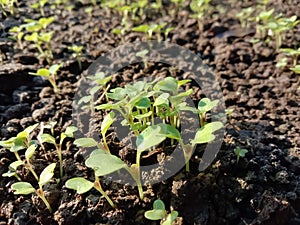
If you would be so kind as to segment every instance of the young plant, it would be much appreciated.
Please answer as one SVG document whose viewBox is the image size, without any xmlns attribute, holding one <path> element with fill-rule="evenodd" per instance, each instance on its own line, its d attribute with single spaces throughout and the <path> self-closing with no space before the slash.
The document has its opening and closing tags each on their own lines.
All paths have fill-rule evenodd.
<svg viewBox="0 0 300 225">
<path fill-rule="evenodd" d="M 298 58 L 300 54 L 300 48 L 296 49 L 288 48 L 282 48 L 279 50 L 287 55 L 292 56 L 293 60 L 293 66 L 296 66 L 297 64 Z"/>
<path fill-rule="evenodd" d="M 48 2 L 48 0 L 40 0 L 36 3 L 34 3 L 29 6 L 33 9 L 39 9 L 42 16 L 44 17 L 45 15 L 44 11 L 44 7 Z"/>
<path fill-rule="evenodd" d="M 151 210 L 146 211 L 144 214 L 145 218 L 149 219 L 150 220 L 160 220 L 162 225 L 172 225 L 178 216 L 178 212 L 174 210 L 173 210 L 168 214 L 167 210 L 165 209 L 165 205 L 163 201 L 161 200 L 155 200 L 153 204 L 153 209 Z"/>
<path fill-rule="evenodd" d="M 132 31 L 145 33 L 147 35 L 147 39 L 150 40 L 152 39 L 154 33 L 158 34 L 157 35 L 158 40 L 159 42 L 162 38 L 161 39 L 161 34 L 163 30 L 163 28 L 168 24 L 164 23 L 161 23 L 163 24 L 150 24 L 152 25 L 143 24 L 132 28 Z"/>
<path fill-rule="evenodd" d="M 54 145 L 56 149 L 59 160 L 60 170 L 60 175 L 61 179 L 63 176 L 63 172 L 62 153 L 62 144 L 66 137 L 73 138 L 73 133 L 78 130 L 76 127 L 72 126 L 66 128 L 66 131 L 61 133 L 60 136 L 59 144 L 58 145 L 52 133 L 52 135 L 44 133 L 40 135 L 41 144 L 42 143 L 49 143 Z"/>
<path fill-rule="evenodd" d="M 105 77 L 105 73 L 101 72 L 97 73 L 96 72 L 95 76 L 87 76 L 87 78 L 95 82 L 96 84 L 96 86 L 95 86 L 89 90 L 89 95 L 83 97 L 79 99 L 78 104 L 80 105 L 83 103 L 89 103 L 88 106 L 86 104 L 82 106 L 83 109 L 89 107 L 92 113 L 93 114 L 94 114 L 95 94 L 101 89 L 104 91 L 98 100 L 99 101 L 101 101 L 103 97 L 105 97 L 107 102 L 109 101 L 109 100 L 106 94 L 109 88 L 110 88 L 110 84 L 107 83 L 112 79 L 112 76 L 109 76 Z"/>
<path fill-rule="evenodd" d="M 194 13 L 192 17 L 197 19 L 198 23 L 198 27 L 200 31 L 201 30 L 203 29 L 203 23 L 205 15 L 208 14 L 211 9 L 211 5 L 210 4 L 211 0 L 192 0 L 190 4 L 190 8 L 192 11 Z"/>
<path fill-rule="evenodd" d="M 48 69 L 44 68 L 40 69 L 35 73 L 29 72 L 30 75 L 32 75 L 44 77 L 50 82 L 54 89 L 54 92 L 57 93 L 59 91 L 56 84 L 56 78 L 58 70 L 61 68 L 62 64 L 54 64 Z"/>
<path fill-rule="evenodd" d="M 145 56 L 150 52 L 146 49 L 143 50 L 136 53 L 137 58 L 138 57 L 141 57 L 143 59 L 144 67 L 144 68 L 148 68 L 148 65 L 146 59 L 145 61 Z"/>
<path fill-rule="evenodd" d="M 32 140 L 30 135 L 33 130 L 39 125 L 37 124 L 35 124 L 24 129 L 24 131 L 19 132 L 16 137 L 12 137 L 9 139 L 5 141 L 0 141 L 0 146 L 4 147 L 4 148 L 8 149 L 12 152 L 13 152 L 15 156 L 18 161 L 22 161 L 18 151 L 23 150 L 28 148 L 33 144 L 35 144 L 36 143 Z"/>
<path fill-rule="evenodd" d="M 115 156 L 110 154 L 106 154 L 104 150 L 98 149 L 92 152 L 85 162 L 86 166 L 93 169 L 95 178 L 94 183 L 84 178 L 80 177 L 76 177 L 68 180 L 65 185 L 68 188 L 76 190 L 78 194 L 82 194 L 87 192 L 91 189 L 94 188 L 100 192 L 114 209 L 115 205 L 112 201 L 102 188 L 100 181 L 99 176 L 104 176 L 110 174 L 123 168 L 126 168 L 127 166 L 121 159 Z"/>
<path fill-rule="evenodd" d="M 38 189 L 35 189 L 30 183 L 26 182 L 17 182 L 13 184 L 12 185 L 11 187 L 14 192 L 14 194 L 27 195 L 27 194 L 36 193 L 41 199 L 45 204 L 49 211 L 52 213 L 53 210 L 52 209 L 48 201 L 45 197 L 43 189 L 43 186 L 48 183 L 49 183 L 52 178 L 54 174 L 54 170 L 56 165 L 57 164 L 53 163 L 49 165 L 43 170 L 38 179 Z"/>
<path fill-rule="evenodd" d="M 73 45 L 67 48 L 72 51 L 73 51 L 72 57 L 73 55 L 74 59 L 75 57 L 78 63 L 79 69 L 80 70 L 82 70 L 81 58 L 82 54 L 83 46 L 82 46 Z"/>
<path fill-rule="evenodd" d="M 0 0 L 0 8 L 4 15 L 7 16 L 6 12 L 9 12 L 11 16 L 12 15 L 15 15 L 16 11 L 17 13 L 17 8 L 14 6 L 17 2 L 17 0 Z"/>
<path fill-rule="evenodd" d="M 53 32 L 43 32 L 39 33 L 35 32 L 30 35 L 26 35 L 25 38 L 26 42 L 27 41 L 33 42 L 35 46 L 38 50 L 40 54 L 39 56 L 42 58 L 46 58 L 47 62 L 50 64 L 53 59 L 53 54 L 51 48 L 50 42 L 52 38 Z"/>
<path fill-rule="evenodd" d="M 240 12 L 236 15 L 240 22 L 241 26 L 241 27 L 246 28 L 248 28 L 249 24 L 249 23 L 252 19 L 252 15 L 254 11 L 255 11 L 253 7 L 247 7 L 249 8 L 245 8 L 240 11 L 242 12 Z"/>
<path fill-rule="evenodd" d="M 241 149 L 238 145 L 234 150 L 234 152 L 237 157 L 237 163 L 239 163 L 239 159 L 242 157 L 243 159 L 245 156 L 245 154 L 249 151 L 246 149 Z"/>
<path fill-rule="evenodd" d="M 12 28 L 8 31 L 11 33 L 15 34 L 16 37 L 14 37 L 18 44 L 20 49 L 22 49 L 23 48 L 22 39 L 24 35 L 23 28 L 23 26 L 16 26 Z"/>
<path fill-rule="evenodd" d="M 206 113 L 208 112 L 218 105 L 219 101 L 220 100 L 216 100 L 212 101 L 208 98 L 204 98 L 200 100 L 198 104 L 198 111 L 201 128 L 202 127 L 205 125 L 206 119 Z"/>
</svg>

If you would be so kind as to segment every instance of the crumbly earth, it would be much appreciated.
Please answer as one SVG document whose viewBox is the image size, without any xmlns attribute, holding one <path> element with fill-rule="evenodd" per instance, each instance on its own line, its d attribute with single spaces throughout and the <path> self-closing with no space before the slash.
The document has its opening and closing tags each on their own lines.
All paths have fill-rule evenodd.
<svg viewBox="0 0 300 225">
<path fill-rule="evenodd" d="M 171 207 L 180 213 L 175 224 L 194 225 L 238 224 L 291 225 L 300 224 L 300 137 L 300 124 L 299 95 L 300 76 L 286 69 L 275 68 L 276 61 L 283 56 L 275 51 L 273 40 L 268 44 L 262 42 L 254 44 L 249 41 L 256 35 L 253 29 L 243 29 L 234 15 L 242 9 L 254 2 L 227 1 L 222 3 L 214 1 L 220 5 L 212 17 L 204 21 L 203 30 L 199 30 L 196 19 L 190 18 L 190 14 L 186 9 L 172 15 L 172 5 L 164 5 L 169 9 L 150 17 L 145 16 L 140 23 L 158 23 L 167 22 L 174 27 L 168 38 L 170 42 L 183 46 L 200 56 L 217 78 L 223 93 L 226 106 L 234 111 L 228 118 L 222 147 L 213 164 L 199 174 L 197 168 L 201 154 L 197 151 L 191 160 L 191 172 L 186 175 L 184 168 L 174 176 L 163 182 L 145 187 L 145 201 L 139 199 L 137 189 L 128 185 L 122 185 L 103 179 L 103 188 L 116 204 L 118 208 L 112 209 L 104 198 L 94 189 L 81 196 L 63 186 L 67 179 L 77 176 L 84 176 L 93 179 L 93 173 L 84 166 L 85 151 L 73 145 L 73 139 L 67 139 L 63 153 L 65 174 L 58 184 L 54 181 L 46 186 L 46 195 L 54 209 L 54 214 L 49 213 L 42 202 L 34 195 L 17 196 L 13 194 L 9 186 L 17 180 L 1 176 L 8 170 L 8 166 L 14 159 L 14 155 L 4 148 L 0 149 L 0 224 L 22 225 L 27 224 L 60 224 L 65 225 L 82 224 L 141 225 L 160 224 L 144 218 L 144 212 L 152 208 L 153 201 L 159 197 L 165 202 L 167 209 Z M 31 1 L 19 1 L 20 10 L 16 17 L 0 17 L 0 136 L 3 141 L 14 136 L 24 128 L 37 122 L 57 121 L 54 134 L 59 137 L 61 131 L 72 124 L 72 102 L 81 77 L 86 75 L 86 70 L 98 57 L 123 43 L 146 39 L 145 35 L 130 31 L 123 36 L 112 34 L 111 30 L 120 25 L 122 18 L 115 10 L 108 11 L 98 6 L 94 7 L 92 15 L 88 15 L 84 9 L 92 5 L 77 2 L 72 10 L 67 10 L 60 6 L 55 10 L 46 5 L 45 16 L 55 15 L 55 22 L 48 27 L 56 32 L 51 43 L 56 63 L 64 62 L 57 79 L 60 92 L 55 94 L 47 81 L 27 74 L 43 66 L 46 62 L 39 59 L 34 47 L 26 42 L 26 48 L 20 49 L 16 42 L 9 39 L 8 30 L 14 26 L 22 24 L 25 18 L 38 19 L 41 15 L 29 7 Z M 164 77 L 172 75 L 165 64 L 150 63 L 148 68 L 144 68 L 143 64 L 137 64 L 127 67 L 113 76 L 112 88 L 136 80 L 146 74 Z M 113 127 L 108 134 L 109 145 L 113 152 L 129 162 L 135 159 L 134 151 L 117 140 Z M 46 151 L 40 150 L 35 156 L 34 164 L 38 175 L 49 162 L 58 160 L 53 146 L 45 145 Z M 300 14 L 300 1 L 272 1 L 267 5 L 288 16 Z M 282 47 L 299 47 L 300 39 L 300 24 L 288 33 Z M 84 46 L 81 70 L 67 47 L 73 43 Z M 142 164 L 154 163 L 160 157 L 164 157 L 159 149 L 152 155 L 143 157 Z M 237 146 L 248 149 L 248 154 L 238 162 L 233 150 Z M 91 122 L 95 131 L 99 131 L 103 115 L 98 111 Z M 18 171 L 24 180 L 34 182 L 34 178 L 25 171 Z M 201 95 L 200 90 L 192 96 L 196 102 Z M 159 168 L 150 176 L 161 176 Z M 185 75 L 179 71 L 176 75 L 181 80 Z M 57 171 L 54 177 L 60 177 Z"/>
</svg>

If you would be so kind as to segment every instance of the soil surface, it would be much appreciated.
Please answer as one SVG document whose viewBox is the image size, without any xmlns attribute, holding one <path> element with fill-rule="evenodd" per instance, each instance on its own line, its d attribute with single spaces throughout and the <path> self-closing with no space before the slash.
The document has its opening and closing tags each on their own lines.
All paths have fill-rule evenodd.
<svg viewBox="0 0 300 225">
<path fill-rule="evenodd" d="M 80 195 L 65 187 L 65 181 L 76 176 L 83 176 L 93 181 L 93 172 L 84 165 L 86 150 L 77 148 L 73 143 L 74 139 L 68 138 L 63 147 L 64 175 L 59 182 L 53 181 L 45 187 L 46 195 L 55 212 L 50 213 L 36 195 L 15 195 L 9 187 L 17 180 L 13 177 L 2 177 L 16 157 L 8 150 L 0 148 L 0 224 L 22 225 L 27 224 L 54 224 L 71 225 L 75 224 L 148 225 L 160 223 L 147 220 L 144 216 L 144 212 L 151 209 L 154 200 L 158 198 L 163 199 L 167 209 L 178 210 L 179 216 L 175 224 L 194 225 L 257 224 L 272 225 L 293 225 L 300 224 L 300 126 L 299 93 L 300 76 L 287 69 L 280 69 L 275 67 L 277 60 L 283 56 L 277 52 L 273 40 L 269 43 L 261 42 L 254 44 L 250 41 L 255 37 L 254 28 L 243 29 L 236 18 L 236 13 L 245 7 L 256 4 L 251 1 L 232 1 L 224 2 L 214 1 L 215 11 L 204 20 L 202 29 L 200 30 L 196 19 L 192 18 L 188 7 L 176 12 L 173 4 L 163 1 L 164 5 L 160 13 L 148 12 L 135 25 L 145 23 L 167 23 L 175 29 L 164 39 L 190 50 L 202 58 L 218 81 L 222 91 L 226 107 L 234 110 L 227 118 L 226 131 L 222 146 L 215 160 L 206 170 L 199 172 L 198 166 L 201 155 L 201 145 L 196 151 L 191 160 L 191 173 L 186 173 L 184 168 L 175 175 L 162 182 L 144 187 L 145 201 L 139 199 L 137 188 L 129 185 L 118 184 L 107 179 L 102 180 L 103 188 L 116 204 L 118 208 L 112 209 L 106 200 L 94 189 L 84 194 Z M 6 140 L 14 136 L 28 126 L 39 122 L 57 121 L 54 131 L 58 140 L 60 133 L 73 123 L 72 104 L 81 78 L 87 75 L 87 69 L 97 58 L 124 43 L 147 40 L 146 35 L 135 32 L 126 32 L 123 36 L 111 33 L 114 28 L 120 27 L 123 17 L 115 10 L 107 10 L 98 5 L 93 7 L 93 11 L 90 16 L 85 10 L 93 5 L 86 2 L 76 2 L 70 11 L 60 4 L 55 10 L 48 3 L 45 7 L 45 17 L 54 16 L 55 20 L 47 29 L 55 32 L 51 44 L 55 63 L 64 63 L 57 76 L 59 92 L 55 93 L 47 80 L 27 74 L 47 65 L 47 61 L 40 58 L 34 46 L 25 40 L 22 50 L 10 37 L 9 29 L 24 22 L 25 18 L 38 19 L 42 16 L 39 11 L 30 8 L 31 1 L 18 1 L 19 11 L 16 16 L 0 15 L 0 139 Z M 136 81 L 144 76 L 157 77 L 175 76 L 179 79 L 187 78 L 188 74 L 181 71 L 171 73 L 170 67 L 161 63 L 150 63 L 146 69 L 143 63 L 135 63 L 114 74 L 111 83 L 112 88 Z M 113 126 L 108 133 L 108 143 L 113 153 L 129 163 L 135 160 L 135 152 L 125 138 L 120 142 Z M 38 175 L 47 164 L 58 161 L 54 146 L 45 144 L 45 150 L 39 149 L 35 156 L 34 164 Z M 300 15 L 300 1 L 270 1 L 268 8 L 273 8 L 287 16 Z M 300 24 L 287 33 L 282 47 L 298 48 L 300 41 Z M 150 164 L 165 156 L 159 148 L 150 155 L 144 155 L 142 165 Z M 81 58 L 82 69 L 68 48 L 73 44 L 84 46 Z M 99 131 L 104 113 L 96 112 L 90 122 L 93 131 Z M 248 153 L 237 162 L 237 158 L 233 151 L 236 146 L 247 149 Z M 23 180 L 34 183 L 34 178 L 26 171 L 18 171 Z M 192 99 L 196 102 L 204 95 L 197 87 Z M 159 176 L 159 170 L 154 173 L 145 176 Z M 59 170 L 55 170 L 55 177 L 59 177 Z M 38 135 L 38 128 L 32 136 Z M 112 67 L 119 63 L 113 62 Z"/>
</svg>

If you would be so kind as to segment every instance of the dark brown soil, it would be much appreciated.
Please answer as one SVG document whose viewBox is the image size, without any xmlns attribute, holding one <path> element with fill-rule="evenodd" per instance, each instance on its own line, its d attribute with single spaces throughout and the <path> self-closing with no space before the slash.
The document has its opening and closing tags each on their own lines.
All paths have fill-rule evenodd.
<svg viewBox="0 0 300 225">
<path fill-rule="evenodd" d="M 210 68 L 218 80 L 224 96 L 226 107 L 235 110 L 229 117 L 222 147 L 214 163 L 201 173 L 197 169 L 200 154 L 195 153 L 191 161 L 191 173 L 186 174 L 184 168 L 174 176 L 163 182 L 145 187 L 145 199 L 141 202 L 136 188 L 129 185 L 122 185 L 103 179 L 103 188 L 117 205 L 117 209 L 112 209 L 105 199 L 94 189 L 81 196 L 63 186 L 67 179 L 77 176 L 85 176 L 92 180 L 94 174 L 84 166 L 85 151 L 73 146 L 73 139 L 68 139 L 63 152 L 65 174 L 59 183 L 53 182 L 46 187 L 48 199 L 53 206 L 54 213 L 50 214 L 41 201 L 34 195 L 15 196 L 9 187 L 17 180 L 1 176 L 8 170 L 8 165 L 15 160 L 14 155 L 4 148 L 0 149 L 0 224 L 22 225 L 27 224 L 58 224 L 67 225 L 80 224 L 143 225 L 160 223 L 147 220 L 144 216 L 144 212 L 152 208 L 153 201 L 159 197 L 165 202 L 167 209 L 171 207 L 180 213 L 176 224 L 193 225 L 257 224 L 272 225 L 293 225 L 300 224 L 300 126 L 299 93 L 300 76 L 288 70 L 281 70 L 275 67 L 276 61 L 282 56 L 277 53 L 272 42 L 268 45 L 262 42 L 253 45 L 250 41 L 255 35 L 254 29 L 242 29 L 235 15 L 243 7 L 253 4 L 251 1 L 230 3 L 234 1 L 222 3 L 216 1 L 225 11 L 205 20 L 203 30 L 199 30 L 197 22 L 186 9 L 171 16 L 173 5 L 165 4 L 165 11 L 145 17 L 140 23 L 167 22 L 175 28 L 168 37 L 171 42 L 184 47 L 199 55 Z M 36 122 L 58 121 L 54 131 L 57 138 L 72 122 L 72 106 L 79 79 L 87 74 L 87 69 L 98 57 L 123 43 L 146 39 L 145 35 L 133 32 L 126 33 L 123 37 L 110 33 L 112 29 L 120 25 L 122 17 L 114 10 L 109 13 L 99 6 L 95 6 L 91 17 L 84 10 L 91 5 L 76 2 L 74 10 L 68 11 L 61 6 L 55 11 L 46 4 L 45 11 L 46 16 L 55 15 L 55 22 L 48 27 L 56 32 L 51 43 L 56 63 L 65 63 L 58 75 L 58 85 L 60 92 L 55 94 L 49 82 L 27 74 L 47 64 L 38 58 L 35 48 L 31 44 L 20 50 L 16 43 L 9 39 L 8 30 L 14 26 L 23 23 L 25 18 L 38 19 L 41 15 L 29 7 L 30 1 L 19 1 L 20 12 L 14 17 L 0 16 L 0 135 L 2 140 L 6 140 Z M 128 67 L 113 76 L 112 88 L 138 79 L 145 74 L 164 77 L 172 75 L 159 63 L 150 63 L 147 70 L 140 63 Z M 300 15 L 300 1 L 272 1 L 268 5 L 287 15 Z M 109 143 L 112 151 L 129 162 L 135 157 L 129 147 L 118 143 L 115 134 L 111 128 Z M 41 151 L 34 159 L 38 175 L 50 161 L 57 161 L 53 146 L 46 144 L 46 153 Z M 290 31 L 282 47 L 299 47 L 300 39 L 300 24 L 294 30 Z M 68 48 L 72 43 L 84 46 L 81 70 Z M 250 151 L 238 163 L 233 150 L 237 145 Z M 102 115 L 99 111 L 92 122 L 94 131 L 99 131 Z M 143 158 L 142 163 L 146 164 L 155 161 L 160 151 L 151 156 Z M 201 95 L 201 90 L 193 96 L 196 102 Z M 33 178 L 22 173 L 23 178 L 29 181 Z M 180 72 L 176 75 L 180 78 L 186 76 Z M 57 171 L 54 177 L 60 177 Z"/>
</svg>

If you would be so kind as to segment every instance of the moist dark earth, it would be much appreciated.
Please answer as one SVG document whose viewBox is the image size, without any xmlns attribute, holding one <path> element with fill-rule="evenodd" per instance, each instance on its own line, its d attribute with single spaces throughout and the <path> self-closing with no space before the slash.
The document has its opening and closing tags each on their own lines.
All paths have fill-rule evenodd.
<svg viewBox="0 0 300 225">
<path fill-rule="evenodd" d="M 254 44 L 250 41 L 255 35 L 254 29 L 243 29 L 234 15 L 243 8 L 257 3 L 252 1 L 227 1 L 221 2 L 215 1 L 215 12 L 204 20 L 202 31 L 198 27 L 197 20 L 190 17 L 188 6 L 171 16 L 174 5 L 165 1 L 161 12 L 149 13 L 142 17 L 140 23 L 159 23 L 166 22 L 174 28 L 168 36 L 167 41 L 188 49 L 202 58 L 218 81 L 222 91 L 226 107 L 234 111 L 227 117 L 226 130 L 222 146 L 215 160 L 206 170 L 199 172 L 197 168 L 201 154 L 197 150 L 191 160 L 191 173 L 186 173 L 184 168 L 175 175 L 163 182 L 144 187 L 145 197 L 144 201 L 139 199 L 136 187 L 116 183 L 103 179 L 102 184 L 104 189 L 116 204 L 118 208 L 112 209 L 105 199 L 95 189 L 81 195 L 63 186 L 67 179 L 77 176 L 84 176 L 93 179 L 93 173 L 84 166 L 84 150 L 77 148 L 69 138 L 63 147 L 63 154 L 65 174 L 59 183 L 53 181 L 45 187 L 47 197 L 54 210 L 51 215 L 36 195 L 15 195 L 10 188 L 16 179 L 1 176 L 8 170 L 8 165 L 15 160 L 14 155 L 4 148 L 0 149 L 0 224 L 61 224 L 65 225 L 80 224 L 110 224 L 115 225 L 144 224 L 160 224 L 144 218 L 144 212 L 152 208 L 153 201 L 158 198 L 164 201 L 167 209 L 177 210 L 179 214 L 176 224 L 194 225 L 235 224 L 293 225 L 300 224 L 300 137 L 300 125 L 299 94 L 300 76 L 287 69 L 275 68 L 276 61 L 283 56 L 276 51 L 274 43 L 261 42 Z M 48 64 L 45 60 L 39 59 L 35 47 L 26 42 L 23 49 L 19 49 L 17 43 L 9 38 L 9 29 L 24 22 L 25 18 L 37 19 L 41 17 L 40 13 L 30 8 L 31 1 L 18 1 L 19 11 L 15 17 L 0 15 L 0 133 L 2 141 L 14 136 L 28 126 L 39 122 L 56 121 L 55 134 L 58 138 L 60 133 L 72 124 L 72 103 L 81 77 L 86 76 L 88 67 L 100 56 L 127 42 L 146 41 L 146 35 L 135 32 L 126 32 L 123 36 L 112 34 L 111 30 L 121 25 L 122 16 L 115 10 L 106 10 L 98 5 L 93 7 L 92 15 L 88 15 L 84 10 L 92 4 L 85 2 L 74 2 L 74 8 L 68 11 L 61 5 L 54 11 L 48 3 L 45 7 L 45 17 L 55 16 L 55 20 L 47 29 L 55 31 L 51 44 L 54 53 L 55 63 L 64 63 L 57 77 L 59 92 L 55 94 L 49 82 L 38 77 L 27 75 Z M 144 68 L 143 63 L 137 63 L 113 75 L 112 87 L 116 87 L 136 80 L 144 75 L 165 77 L 173 75 L 162 64 L 149 62 L 149 68 Z M 46 145 L 46 152 L 39 151 L 35 156 L 34 164 L 38 175 L 46 165 L 58 161 L 53 145 Z M 268 7 L 289 16 L 300 15 L 300 1 L 270 1 Z M 116 141 L 115 134 L 112 127 L 109 137 L 109 145 L 113 152 L 120 155 L 125 154 L 125 160 L 135 159 L 133 153 Z M 299 47 L 300 39 L 300 24 L 287 33 L 282 47 Z M 81 69 L 68 48 L 72 43 L 84 46 L 81 61 Z M 236 146 L 248 149 L 248 154 L 237 163 L 237 158 L 233 151 Z M 95 131 L 99 129 L 103 116 L 99 111 L 93 121 Z M 23 179 L 30 182 L 35 180 L 25 171 L 19 171 Z M 157 151 L 154 155 L 144 159 L 143 163 L 154 161 L 161 151 Z M 196 102 L 202 96 L 200 90 L 192 96 Z M 175 76 L 179 79 L 186 77 L 182 71 Z M 56 170 L 55 177 L 60 177 Z"/>
</svg>

